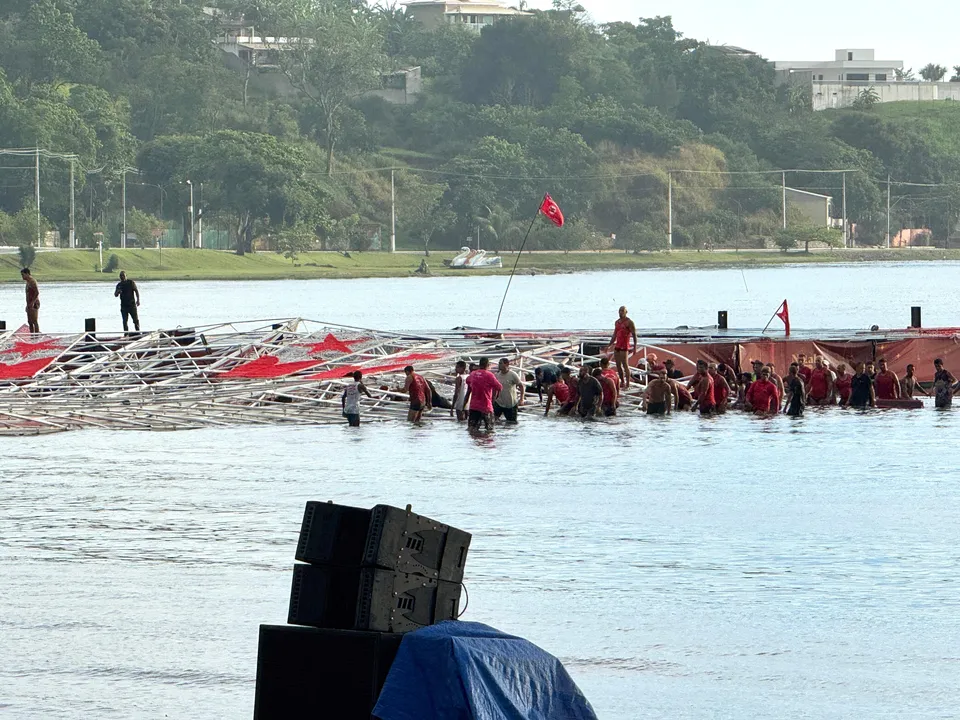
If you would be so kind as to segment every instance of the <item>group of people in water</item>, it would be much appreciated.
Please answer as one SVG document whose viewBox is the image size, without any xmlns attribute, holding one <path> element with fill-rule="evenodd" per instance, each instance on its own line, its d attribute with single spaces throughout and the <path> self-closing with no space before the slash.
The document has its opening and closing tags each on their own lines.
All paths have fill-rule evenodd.
<svg viewBox="0 0 960 720">
<path fill-rule="evenodd" d="M 567 365 L 542 365 L 523 376 L 511 367 L 510 358 L 500 359 L 494 372 L 487 357 L 473 364 L 458 360 L 454 369 L 453 400 L 445 398 L 428 379 L 417 373 L 412 366 L 405 367 L 402 391 L 409 396 L 408 420 L 419 423 L 425 410 L 443 408 L 473 429 L 492 429 L 496 419 L 515 424 L 526 397 L 536 392 L 544 414 L 588 418 L 616 416 L 624 392 L 640 402 L 631 404 L 650 415 L 665 415 L 677 411 L 696 411 L 704 415 L 721 414 L 731 408 L 764 414 L 802 415 L 806 406 L 838 406 L 862 409 L 931 393 L 918 382 L 911 364 L 902 379 L 888 367 L 886 360 L 853 363 L 852 374 L 844 362 L 832 367 L 827 359 L 817 354 L 810 365 L 802 352 L 790 365 L 785 376 L 778 375 L 774 364 L 757 359 L 751 361 L 750 370 L 739 374 L 727 364 L 697 360 L 695 373 L 687 377 L 670 357 L 660 364 L 656 355 L 650 352 L 633 369 L 628 362 L 631 345 L 637 350 L 636 329 L 622 306 L 610 344 L 614 365 L 608 356 L 578 367 Z M 933 391 L 936 407 L 948 407 L 960 387 L 956 378 L 936 358 Z M 359 424 L 359 397 L 368 392 L 358 371 L 343 395 L 344 414 L 352 424 Z M 630 388 L 639 379 L 642 392 L 632 393 Z"/>
</svg>

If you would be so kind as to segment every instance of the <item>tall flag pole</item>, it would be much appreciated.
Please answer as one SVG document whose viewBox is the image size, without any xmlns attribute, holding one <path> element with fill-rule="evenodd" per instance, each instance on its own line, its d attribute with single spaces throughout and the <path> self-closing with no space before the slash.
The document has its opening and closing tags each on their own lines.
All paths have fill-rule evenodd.
<svg viewBox="0 0 960 720">
<path fill-rule="evenodd" d="M 564 217 L 562 212 L 558 205 L 551 197 L 549 193 L 546 193 L 538 209 L 531 222 L 520 246 L 514 266 L 509 277 L 508 281 L 498 314 L 495 329 L 498 329 L 505 301 L 522 254 L 525 244 L 532 229 L 536 221 L 541 214 L 557 227 L 560 228 L 564 225 Z"/>
</svg>

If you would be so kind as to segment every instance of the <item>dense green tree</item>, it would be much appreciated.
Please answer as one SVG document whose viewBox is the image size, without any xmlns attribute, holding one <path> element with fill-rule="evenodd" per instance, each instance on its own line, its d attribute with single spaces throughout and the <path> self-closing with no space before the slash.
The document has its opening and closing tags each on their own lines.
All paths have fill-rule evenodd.
<svg viewBox="0 0 960 720">
<path fill-rule="evenodd" d="M 938 64 L 930 63 L 920 69 L 919 74 L 922 79 L 929 82 L 937 82 L 943 79 L 947 72 L 947 67 Z"/>
</svg>

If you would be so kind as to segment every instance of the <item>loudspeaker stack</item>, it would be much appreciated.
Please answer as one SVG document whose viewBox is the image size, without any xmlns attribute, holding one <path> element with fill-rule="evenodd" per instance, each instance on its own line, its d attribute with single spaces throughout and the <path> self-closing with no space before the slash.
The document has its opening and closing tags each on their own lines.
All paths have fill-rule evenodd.
<svg viewBox="0 0 960 720">
<path fill-rule="evenodd" d="M 294 719 L 304 717 L 368 720 L 404 632 L 458 617 L 464 567 L 472 535 L 404 509 L 381 505 L 366 509 L 310 501 L 306 505 L 296 553 L 287 626 L 260 626 L 255 720 Z"/>
</svg>

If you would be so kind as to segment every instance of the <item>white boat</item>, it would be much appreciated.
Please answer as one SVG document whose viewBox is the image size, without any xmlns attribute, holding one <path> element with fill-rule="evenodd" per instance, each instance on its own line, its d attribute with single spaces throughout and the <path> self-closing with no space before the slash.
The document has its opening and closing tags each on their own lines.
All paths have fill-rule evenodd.
<svg viewBox="0 0 960 720">
<path fill-rule="evenodd" d="M 486 251 L 481 249 L 472 249 L 468 247 L 462 247 L 461 252 L 449 262 L 449 266 L 453 268 L 475 269 L 478 268 L 502 268 L 502 260 L 499 256 L 493 255 L 487 255 Z"/>
</svg>

